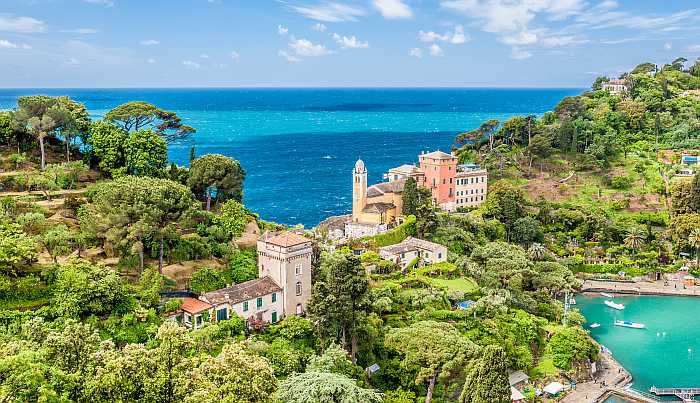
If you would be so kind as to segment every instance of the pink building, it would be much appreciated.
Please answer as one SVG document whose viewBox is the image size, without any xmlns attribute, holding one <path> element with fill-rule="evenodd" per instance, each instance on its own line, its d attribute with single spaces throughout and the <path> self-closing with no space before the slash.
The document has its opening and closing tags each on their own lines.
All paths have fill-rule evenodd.
<svg viewBox="0 0 700 403">
<path fill-rule="evenodd" d="M 451 210 L 450 206 L 454 206 L 455 198 L 455 177 L 457 170 L 457 157 L 438 150 L 436 151 L 419 155 L 419 165 L 421 170 L 425 176 L 425 182 L 418 185 L 423 185 L 431 190 L 435 204 L 446 210 Z"/>
</svg>

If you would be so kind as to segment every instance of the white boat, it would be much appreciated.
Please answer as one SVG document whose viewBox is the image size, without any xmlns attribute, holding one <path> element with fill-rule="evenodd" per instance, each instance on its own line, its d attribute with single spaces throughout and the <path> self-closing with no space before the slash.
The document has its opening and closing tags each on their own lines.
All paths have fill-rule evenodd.
<svg viewBox="0 0 700 403">
<path fill-rule="evenodd" d="M 600 294 L 605 297 L 610 298 L 614 298 L 614 296 L 608 293 L 602 292 Z"/>
<path fill-rule="evenodd" d="M 594 323 L 590 325 L 590 328 L 597 328 L 601 326 L 599 323 Z"/>
<path fill-rule="evenodd" d="M 630 328 L 641 329 L 645 328 L 645 324 L 637 323 L 629 321 L 616 320 L 614 323 L 615 326 L 627 327 Z"/>
<path fill-rule="evenodd" d="M 605 305 L 614 309 L 621 310 L 625 309 L 625 307 L 623 304 L 619 304 L 614 302 L 610 300 L 605 300 L 604 303 Z"/>
<path fill-rule="evenodd" d="M 569 299 L 569 304 L 572 305 L 576 305 L 577 303 L 576 301 L 573 297 Z"/>
</svg>

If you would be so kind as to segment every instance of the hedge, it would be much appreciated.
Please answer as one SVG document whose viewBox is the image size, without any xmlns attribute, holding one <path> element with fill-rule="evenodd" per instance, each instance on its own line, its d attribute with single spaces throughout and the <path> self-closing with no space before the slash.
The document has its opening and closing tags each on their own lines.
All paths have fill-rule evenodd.
<svg viewBox="0 0 700 403">
<path fill-rule="evenodd" d="M 415 236 L 416 232 L 416 218 L 414 215 L 410 215 L 405 218 L 404 223 L 391 230 L 381 234 L 360 238 L 360 241 L 365 242 L 373 243 L 380 247 L 382 247 L 396 244 L 401 242 L 410 236 Z"/>
</svg>

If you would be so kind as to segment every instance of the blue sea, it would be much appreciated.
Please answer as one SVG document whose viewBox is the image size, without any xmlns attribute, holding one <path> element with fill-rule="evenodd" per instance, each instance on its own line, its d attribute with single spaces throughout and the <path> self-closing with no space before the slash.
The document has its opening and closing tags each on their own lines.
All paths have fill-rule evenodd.
<svg viewBox="0 0 700 403">
<path fill-rule="evenodd" d="M 198 129 L 192 137 L 170 146 L 169 158 L 179 165 L 188 165 L 190 145 L 195 145 L 197 155 L 219 153 L 240 160 L 247 173 L 244 192 L 244 203 L 264 219 L 289 224 L 315 225 L 328 216 L 348 213 L 351 209 L 351 171 L 356 159 L 361 157 L 366 163 L 371 183 L 381 181 L 383 173 L 393 166 L 416 162 L 420 151 L 440 149 L 449 152 L 456 134 L 478 127 L 481 122 L 492 118 L 502 120 L 514 115 L 541 114 L 553 108 L 562 97 L 581 93 L 583 89 L 490 89 L 486 88 L 448 89 L 308 89 L 0 89 L 0 109 L 14 108 L 17 96 L 34 94 L 67 95 L 85 104 L 96 119 L 117 105 L 132 100 L 146 101 L 178 113 L 187 124 Z"/>
</svg>

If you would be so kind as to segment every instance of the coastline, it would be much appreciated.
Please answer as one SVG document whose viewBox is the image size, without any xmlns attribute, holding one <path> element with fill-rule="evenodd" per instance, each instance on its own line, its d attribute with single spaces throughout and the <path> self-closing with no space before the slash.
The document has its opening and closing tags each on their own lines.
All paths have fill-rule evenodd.
<svg viewBox="0 0 700 403">
<path fill-rule="evenodd" d="M 661 280 L 653 282 L 621 282 L 598 280 L 586 280 L 583 285 L 580 292 L 583 293 L 608 292 L 631 295 L 647 295 L 670 296 L 691 296 L 700 297 L 700 287 L 694 286 L 688 286 L 675 282 L 668 282 L 667 285 Z"/>
</svg>

